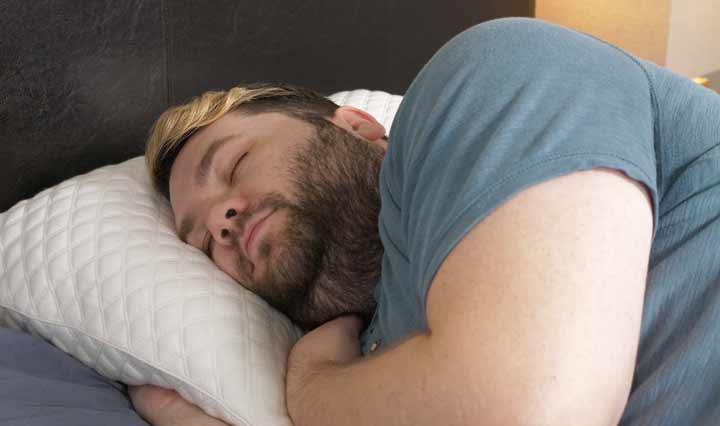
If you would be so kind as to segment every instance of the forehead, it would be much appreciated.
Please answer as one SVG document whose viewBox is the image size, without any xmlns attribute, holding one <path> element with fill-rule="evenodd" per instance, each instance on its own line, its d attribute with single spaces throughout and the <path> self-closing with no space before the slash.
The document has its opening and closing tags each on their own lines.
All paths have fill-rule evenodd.
<svg viewBox="0 0 720 426">
<path fill-rule="evenodd" d="M 192 145 L 198 148 L 206 145 L 213 140 L 231 133 L 264 133 L 279 130 L 289 125 L 303 126 L 303 122 L 285 114 L 277 112 L 249 113 L 241 111 L 233 111 L 228 113 L 208 126 L 202 128 L 191 137 L 186 144 L 186 146 Z M 186 149 L 182 148 L 181 154 Z"/>
<path fill-rule="evenodd" d="M 274 112 L 251 114 L 236 111 L 227 114 L 211 124 L 197 131 L 185 144 L 181 149 L 170 170 L 170 181 L 172 187 L 173 178 L 182 175 L 199 165 L 202 156 L 209 147 L 213 141 L 235 134 L 251 137 L 270 136 L 275 133 L 284 133 L 289 129 L 303 125 L 301 121 L 280 113 Z"/>
</svg>

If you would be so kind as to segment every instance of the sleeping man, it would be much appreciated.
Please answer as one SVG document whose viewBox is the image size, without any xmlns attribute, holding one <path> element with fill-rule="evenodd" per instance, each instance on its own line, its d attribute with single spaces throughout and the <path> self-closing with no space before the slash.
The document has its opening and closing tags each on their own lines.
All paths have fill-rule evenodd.
<svg viewBox="0 0 720 426">
<path fill-rule="evenodd" d="M 223 270 L 307 330 L 289 354 L 286 390 L 288 411 L 295 425 L 597 425 L 718 424 L 720 418 L 720 350 L 716 344 L 720 320 L 720 95 L 585 34 L 536 20 L 515 18 L 481 23 L 450 40 L 421 70 L 406 93 L 389 134 L 371 115 L 352 107 L 339 107 L 313 91 L 287 85 L 252 85 L 204 95 L 165 112 L 154 125 L 145 155 L 157 188 L 169 198 L 180 238 L 207 254 Z M 136 409 L 153 424 L 221 424 L 167 390 L 145 385 L 130 389 Z"/>
</svg>

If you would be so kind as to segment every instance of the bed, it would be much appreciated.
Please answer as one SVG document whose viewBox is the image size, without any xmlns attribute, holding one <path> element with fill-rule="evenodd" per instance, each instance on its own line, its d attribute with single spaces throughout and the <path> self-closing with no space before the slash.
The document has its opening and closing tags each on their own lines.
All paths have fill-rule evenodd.
<svg viewBox="0 0 720 426">
<path fill-rule="evenodd" d="M 11 0 L 0 3 L 0 157 L 6 160 L 0 171 L 0 212 L 70 178 L 142 155 L 149 126 L 164 109 L 207 90 L 227 88 L 244 82 L 267 81 L 289 82 L 310 87 L 329 95 L 347 89 L 365 88 L 402 95 L 417 71 L 443 43 L 458 32 L 480 22 L 504 16 L 532 16 L 531 0 L 471 2 L 460 0 L 437 2 L 432 0 L 287 2 L 282 0 L 193 2 L 184 1 L 44 2 Z M 0 425 L 124 424 L 146 424 L 132 409 L 124 384 L 98 373 L 42 337 L 4 327 L 0 331 Z"/>
</svg>

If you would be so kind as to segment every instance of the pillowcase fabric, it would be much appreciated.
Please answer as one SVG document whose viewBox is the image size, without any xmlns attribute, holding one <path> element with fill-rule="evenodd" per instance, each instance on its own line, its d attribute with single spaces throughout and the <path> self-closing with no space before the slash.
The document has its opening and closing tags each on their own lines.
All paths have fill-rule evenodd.
<svg viewBox="0 0 720 426">
<path fill-rule="evenodd" d="M 144 167 L 143 156 L 122 163 L 104 167 L 66 181 L 14 206 L 1 216 L 0 323 L 41 336 L 106 377 L 130 384 L 150 383 L 175 390 L 210 414 L 237 425 L 290 424 L 286 417 L 283 388 L 286 356 L 299 333 L 286 318 L 269 307 L 264 301 L 235 282 L 199 250 L 180 241 L 175 233 L 169 204 L 153 189 Z"/>
<path fill-rule="evenodd" d="M 169 203 L 153 189 L 141 156 L 118 164 L 106 166 L 65 181 L 13 206 L 0 215 L 0 325 L 40 336 L 107 378 L 134 385 L 151 384 L 170 388 L 211 415 L 237 426 L 291 426 L 284 399 L 287 354 L 302 333 L 283 315 L 272 308 L 259 297 L 240 286 L 197 249 L 178 240 Z M 338 93 L 329 97 L 341 105 L 351 105 L 368 111 L 389 129 L 402 97 L 377 91 L 359 90 Z"/>
</svg>

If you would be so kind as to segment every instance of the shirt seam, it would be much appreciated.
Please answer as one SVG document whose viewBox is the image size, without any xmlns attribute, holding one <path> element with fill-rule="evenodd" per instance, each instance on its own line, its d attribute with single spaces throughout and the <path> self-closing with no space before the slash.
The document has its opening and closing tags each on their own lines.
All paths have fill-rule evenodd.
<svg viewBox="0 0 720 426">
<path fill-rule="evenodd" d="M 573 30 L 574 31 L 596 40 L 622 54 L 629 59 L 640 68 L 647 81 L 650 98 L 652 119 L 653 121 L 653 145 L 656 163 L 657 186 L 660 187 L 660 183 L 664 181 L 661 166 L 664 163 L 660 160 L 661 154 L 660 146 L 663 146 L 662 141 L 662 134 L 659 128 L 660 114 L 661 110 L 659 108 L 656 89 L 647 69 L 637 58 L 628 52 L 608 42 L 593 35 L 581 31 Z M 659 198 L 664 191 L 658 191 Z M 659 205 L 661 200 L 657 200 Z"/>
</svg>

